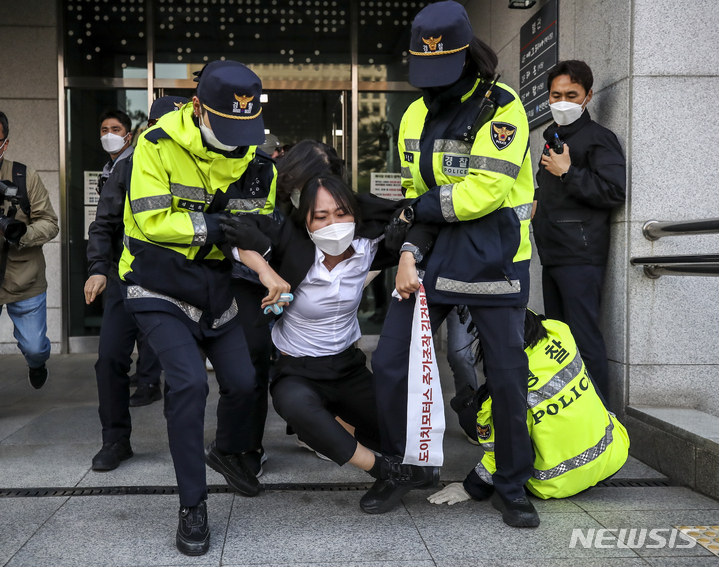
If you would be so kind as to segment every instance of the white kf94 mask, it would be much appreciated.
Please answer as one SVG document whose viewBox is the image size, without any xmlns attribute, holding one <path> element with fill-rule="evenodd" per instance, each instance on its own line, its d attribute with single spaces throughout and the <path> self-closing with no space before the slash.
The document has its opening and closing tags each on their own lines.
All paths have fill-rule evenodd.
<svg viewBox="0 0 719 567">
<path fill-rule="evenodd" d="M 338 256 L 345 252 L 350 246 L 354 238 L 355 226 L 355 222 L 338 222 L 312 232 L 308 231 L 310 238 L 321 251 L 327 255 L 332 256 Z"/>
</svg>

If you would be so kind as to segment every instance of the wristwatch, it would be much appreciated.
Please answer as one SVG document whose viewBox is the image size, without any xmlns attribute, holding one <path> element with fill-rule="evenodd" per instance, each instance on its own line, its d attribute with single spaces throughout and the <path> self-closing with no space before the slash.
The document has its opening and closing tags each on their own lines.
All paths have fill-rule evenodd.
<svg viewBox="0 0 719 567">
<path fill-rule="evenodd" d="M 569 168 L 564 173 L 560 175 L 560 180 L 563 181 L 564 181 L 568 173 L 570 168 L 571 168 L 571 164 Z"/>
<path fill-rule="evenodd" d="M 405 222 L 409 223 L 407 224 L 412 224 L 414 221 L 414 217 L 415 217 L 413 208 L 411 206 L 407 206 L 402 210 L 402 214 L 404 218 Z"/>
<path fill-rule="evenodd" d="M 422 261 L 423 257 L 418 247 L 408 242 L 405 242 L 400 249 L 400 255 L 406 251 L 411 252 L 415 260 L 415 263 L 418 264 Z"/>
</svg>

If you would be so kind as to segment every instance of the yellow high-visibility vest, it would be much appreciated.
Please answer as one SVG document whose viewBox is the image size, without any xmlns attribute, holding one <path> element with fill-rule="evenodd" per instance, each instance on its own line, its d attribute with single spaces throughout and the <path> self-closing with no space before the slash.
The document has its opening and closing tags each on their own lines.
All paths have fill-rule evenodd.
<svg viewBox="0 0 719 567">
<path fill-rule="evenodd" d="M 568 326 L 557 320 L 544 320 L 543 324 L 549 335 L 533 348 L 527 348 L 530 374 L 528 383 L 527 410 L 527 425 L 535 453 L 534 473 L 525 486 L 539 498 L 564 498 L 578 493 L 616 473 L 626 463 L 630 443 L 626 429 L 611 412 L 605 408 L 594 388 Z M 494 447 L 495 438 L 490 396 L 482 405 L 477 416 L 478 439 L 486 454 L 474 470 L 483 481 L 492 484 L 492 475 L 496 470 Z"/>
</svg>

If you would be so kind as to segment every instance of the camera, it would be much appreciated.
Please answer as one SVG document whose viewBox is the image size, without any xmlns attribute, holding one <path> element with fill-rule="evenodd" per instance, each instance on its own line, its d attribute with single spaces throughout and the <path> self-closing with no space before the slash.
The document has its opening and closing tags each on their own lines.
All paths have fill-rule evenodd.
<svg viewBox="0 0 719 567">
<path fill-rule="evenodd" d="M 27 231 L 27 226 L 21 221 L 14 218 L 16 214 L 19 203 L 18 192 L 18 187 L 10 181 L 4 180 L 0 182 L 0 205 L 4 205 L 4 201 L 9 201 L 10 205 L 6 216 L 4 206 L 0 206 L 0 232 L 9 243 L 17 244 L 21 238 Z"/>
<path fill-rule="evenodd" d="M 564 151 L 564 143 L 559 137 L 555 132 L 554 137 L 551 141 L 546 143 L 542 153 L 547 156 L 550 155 L 549 151 L 550 149 L 554 150 L 555 154 L 562 154 Z"/>
</svg>

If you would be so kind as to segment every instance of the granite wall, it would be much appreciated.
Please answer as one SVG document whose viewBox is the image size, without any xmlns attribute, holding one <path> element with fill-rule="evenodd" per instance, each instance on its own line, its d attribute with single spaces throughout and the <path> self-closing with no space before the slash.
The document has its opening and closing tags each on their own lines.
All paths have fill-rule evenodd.
<svg viewBox="0 0 719 567">
<path fill-rule="evenodd" d="M 60 218 L 59 147 L 59 135 L 58 84 L 56 34 L 57 4 L 52 0 L 23 0 L 23 2 L 0 2 L 0 35 L 2 42 L 0 53 L 0 110 L 7 114 L 10 128 L 10 147 L 7 154 L 8 159 L 20 161 L 39 172 L 41 178 L 50 195 L 55 211 Z M 51 340 L 53 353 L 60 353 L 62 330 L 62 279 L 60 234 L 43 248 L 47 264 L 47 278 L 48 336 Z M 0 354 L 19 353 L 13 334 L 13 326 L 8 315 L 4 312 L 0 319 Z"/>
</svg>

